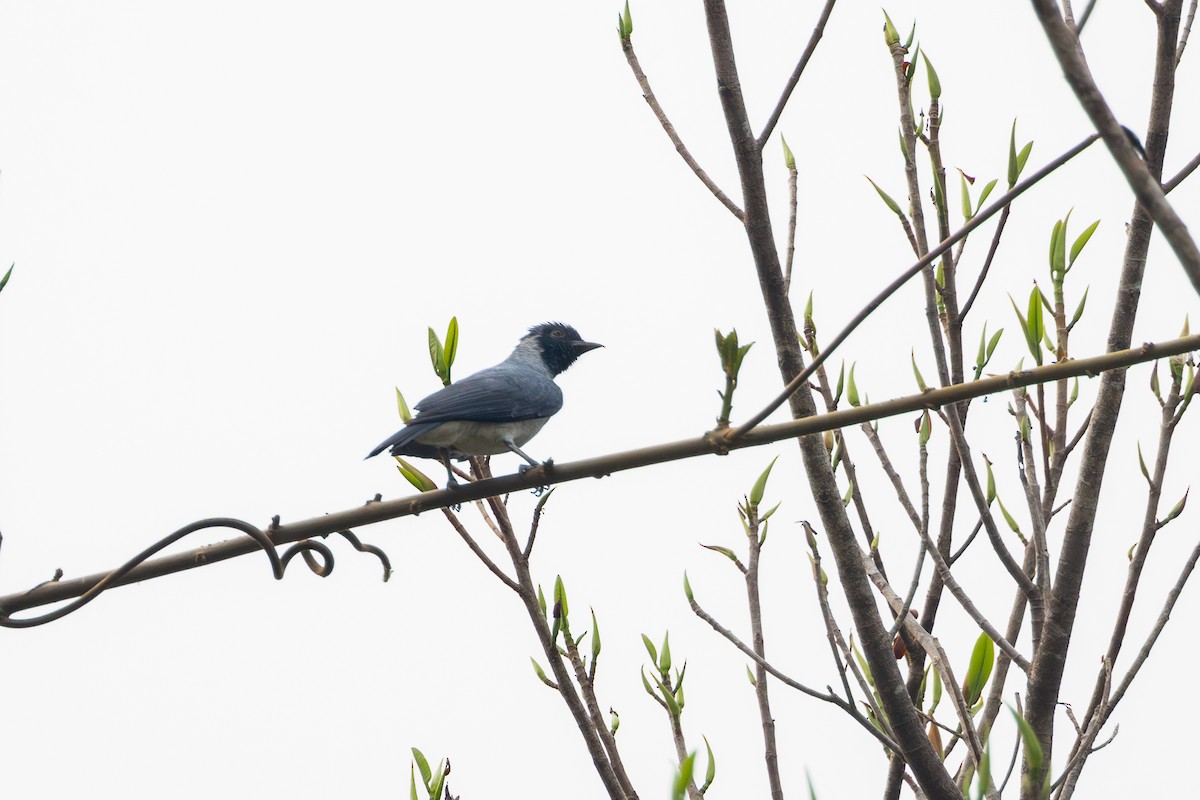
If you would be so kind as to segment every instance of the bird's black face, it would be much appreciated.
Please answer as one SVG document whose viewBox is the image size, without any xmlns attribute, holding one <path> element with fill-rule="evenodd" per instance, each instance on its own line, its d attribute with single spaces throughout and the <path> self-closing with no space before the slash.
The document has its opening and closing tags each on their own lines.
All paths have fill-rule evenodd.
<svg viewBox="0 0 1200 800">
<path fill-rule="evenodd" d="M 602 346 L 600 344 L 584 341 L 572 326 L 560 323 L 543 323 L 530 329 L 524 339 L 535 339 L 540 346 L 542 357 L 548 369 L 556 375 L 566 370 L 583 353 Z"/>
</svg>

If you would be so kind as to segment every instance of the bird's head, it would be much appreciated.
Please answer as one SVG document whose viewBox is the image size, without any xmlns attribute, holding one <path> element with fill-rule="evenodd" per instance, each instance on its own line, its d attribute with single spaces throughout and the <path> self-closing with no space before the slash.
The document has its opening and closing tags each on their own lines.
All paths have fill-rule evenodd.
<svg viewBox="0 0 1200 800">
<path fill-rule="evenodd" d="M 576 329 L 569 325 L 555 322 L 549 322 L 533 326 L 522 339 L 522 344 L 535 344 L 540 352 L 543 362 L 552 375 L 556 375 L 566 370 L 581 354 L 603 346 L 597 343 L 589 342 L 582 339 Z"/>
</svg>

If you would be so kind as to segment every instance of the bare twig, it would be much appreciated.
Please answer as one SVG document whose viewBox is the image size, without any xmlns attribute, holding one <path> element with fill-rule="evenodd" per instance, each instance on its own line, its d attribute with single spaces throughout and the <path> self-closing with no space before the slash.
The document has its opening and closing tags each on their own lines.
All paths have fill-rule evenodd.
<svg viewBox="0 0 1200 800">
<path fill-rule="evenodd" d="M 686 164 L 717 199 L 740 221 L 744 221 L 744 211 L 725 194 L 699 165 L 684 144 L 659 103 L 649 84 L 647 77 L 641 68 L 630 38 L 622 38 L 622 47 L 630 67 L 643 93 L 644 98 L 675 148 Z"/>
<path fill-rule="evenodd" d="M 1176 52 L 1176 64 L 1177 68 L 1181 62 L 1195 17 L 1197 10 L 1197 0 L 1191 0 L 1186 21 L 1183 23 Z"/>
<path fill-rule="evenodd" d="M 757 139 L 757 143 L 760 150 L 764 147 L 766 142 L 774 129 L 817 46 L 822 36 L 836 0 L 827 0 L 820 14 L 807 44 L 777 103 Z"/>
<path fill-rule="evenodd" d="M 1164 193 L 1169 193 L 1175 189 L 1184 180 L 1188 178 L 1200 165 L 1200 153 L 1198 153 L 1174 176 L 1163 184 Z M 1196 5 L 1193 4 L 1193 10 Z"/>
<path fill-rule="evenodd" d="M 1077 35 L 1081 33 L 1089 19 L 1094 8 L 1097 0 L 1089 0 L 1088 4 L 1078 18 L 1074 28 L 1075 32 Z"/>
<path fill-rule="evenodd" d="M 480 561 L 499 579 L 509 588 L 516 592 L 520 591 L 519 585 L 501 569 L 490 558 L 474 540 L 454 512 L 447 508 L 442 508 L 443 513 L 454 529 Z"/>
<path fill-rule="evenodd" d="M 898 752 L 898 745 L 886 734 L 875 727 L 856 709 L 851 701 L 844 700 L 829 690 L 823 693 L 793 679 L 780 671 L 756 653 L 731 631 L 706 612 L 693 598 L 689 598 L 689 604 L 695 614 L 745 655 L 762 667 L 770 674 L 786 685 L 816 699 L 830 703 L 843 709 L 862 727 L 892 752 Z"/>
</svg>

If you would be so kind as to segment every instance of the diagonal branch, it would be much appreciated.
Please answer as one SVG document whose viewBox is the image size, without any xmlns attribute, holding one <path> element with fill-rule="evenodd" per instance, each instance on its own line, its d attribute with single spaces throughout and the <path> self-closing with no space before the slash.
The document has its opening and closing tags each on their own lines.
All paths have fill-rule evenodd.
<svg viewBox="0 0 1200 800">
<path fill-rule="evenodd" d="M 630 67 L 643 93 L 644 98 L 683 160 L 715 197 L 741 222 L 744 218 L 744 213 L 716 184 L 708 175 L 689 152 L 658 102 L 645 74 L 641 68 L 630 38 L 622 38 L 622 47 Z"/>
<path fill-rule="evenodd" d="M 1164 235 L 1196 290 L 1200 293 L 1200 251 L 1183 221 L 1166 199 L 1162 186 L 1136 151 L 1125 129 L 1118 123 L 1095 83 L 1075 34 L 1064 23 L 1055 0 L 1033 0 L 1033 4 L 1046 35 L 1068 83 L 1104 141 L 1139 202 L 1148 212 Z M 1171 16 L 1177 30 L 1181 0 L 1170 0 L 1159 7 L 1160 20 Z M 1172 30 L 1171 42 L 1176 41 Z"/>
<path fill-rule="evenodd" d="M 797 84 L 823 35 L 825 27 L 835 4 L 836 0 L 827 0 L 822 10 L 808 42 L 775 107 L 757 138 L 757 145 L 760 150 L 764 147 L 780 118 Z"/>
</svg>

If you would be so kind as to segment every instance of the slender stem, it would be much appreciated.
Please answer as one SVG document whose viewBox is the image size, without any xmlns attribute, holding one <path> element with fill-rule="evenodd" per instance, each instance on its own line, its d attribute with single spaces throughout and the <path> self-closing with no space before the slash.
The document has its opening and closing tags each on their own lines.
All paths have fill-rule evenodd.
<svg viewBox="0 0 1200 800">
<path fill-rule="evenodd" d="M 835 4 L 836 0 L 827 0 L 810 36 L 809 40 L 778 101 L 757 139 L 758 149 L 762 149 L 772 133 L 809 61 L 814 54 Z"/>
<path fill-rule="evenodd" d="M 744 212 L 716 184 L 701 167 L 684 144 L 663 110 L 651 88 L 647 77 L 641 68 L 632 44 L 631 38 L 622 39 L 622 46 L 628 63 L 643 93 L 644 98 L 679 154 L 687 165 L 716 198 L 739 220 L 744 220 Z"/>
</svg>

